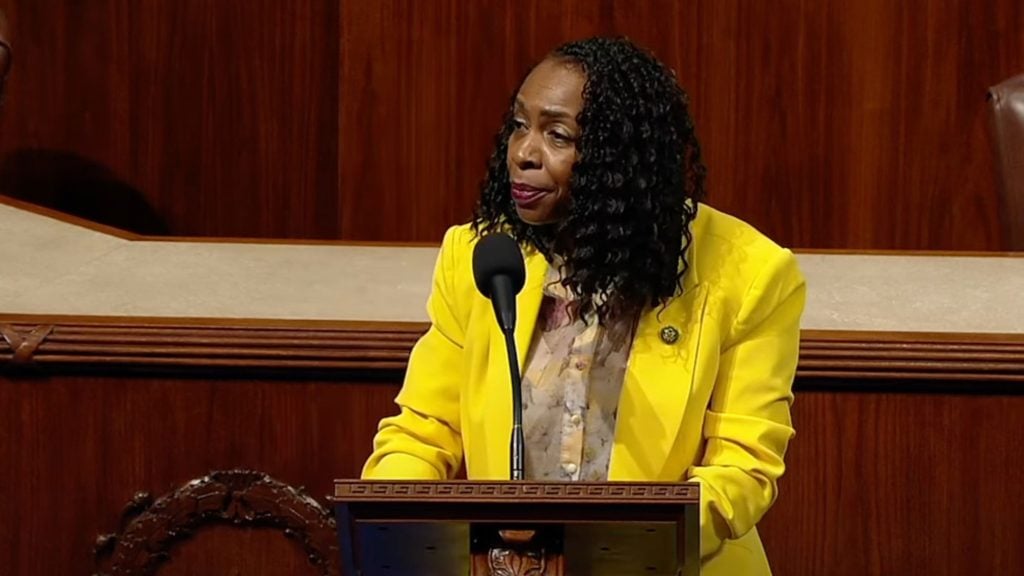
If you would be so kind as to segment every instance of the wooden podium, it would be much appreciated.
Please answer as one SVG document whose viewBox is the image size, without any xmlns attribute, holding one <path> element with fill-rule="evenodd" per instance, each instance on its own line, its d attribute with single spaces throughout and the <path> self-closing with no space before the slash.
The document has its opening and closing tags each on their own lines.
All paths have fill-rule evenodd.
<svg viewBox="0 0 1024 576">
<path fill-rule="evenodd" d="M 342 573 L 346 576 L 623 576 L 627 575 L 690 576 L 699 574 L 699 485 L 691 483 L 573 483 L 493 482 L 401 482 L 337 480 L 334 492 L 342 557 Z"/>
</svg>

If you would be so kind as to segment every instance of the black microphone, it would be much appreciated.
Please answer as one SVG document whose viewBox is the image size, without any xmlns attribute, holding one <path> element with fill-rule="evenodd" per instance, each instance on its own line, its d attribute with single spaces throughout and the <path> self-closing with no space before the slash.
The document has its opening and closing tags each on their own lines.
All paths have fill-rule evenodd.
<svg viewBox="0 0 1024 576">
<path fill-rule="evenodd" d="M 510 443 L 510 475 L 512 480 L 524 480 L 524 436 L 522 426 L 522 412 L 521 379 L 514 339 L 514 332 L 516 320 L 516 296 L 523 287 L 525 280 L 525 268 L 522 254 L 516 242 L 508 234 L 497 233 L 484 236 L 475 246 L 473 256 L 473 270 L 476 286 L 483 295 L 491 300 L 497 321 L 504 336 L 511 377 L 513 408 L 513 424 Z"/>
</svg>

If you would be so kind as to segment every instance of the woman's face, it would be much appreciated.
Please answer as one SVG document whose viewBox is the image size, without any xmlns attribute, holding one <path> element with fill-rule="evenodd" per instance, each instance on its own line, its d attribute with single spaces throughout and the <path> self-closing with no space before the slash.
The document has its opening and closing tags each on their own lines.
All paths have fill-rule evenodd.
<svg viewBox="0 0 1024 576">
<path fill-rule="evenodd" d="M 513 113 L 514 130 L 509 137 L 507 163 L 510 176 L 511 194 L 519 217 L 528 224 L 537 225 L 555 222 L 563 218 L 567 212 L 570 199 L 570 182 L 573 166 L 577 158 L 576 144 L 581 132 L 576 120 L 583 107 L 583 89 L 586 78 L 578 68 L 564 61 L 547 59 L 535 67 L 522 84 L 516 98 Z"/>
</svg>

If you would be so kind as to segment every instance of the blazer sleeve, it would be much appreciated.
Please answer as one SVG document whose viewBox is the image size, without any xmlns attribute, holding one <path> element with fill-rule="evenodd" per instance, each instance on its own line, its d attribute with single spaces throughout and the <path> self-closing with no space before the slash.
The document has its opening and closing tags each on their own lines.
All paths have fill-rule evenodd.
<svg viewBox="0 0 1024 576">
<path fill-rule="evenodd" d="M 784 457 L 789 442 L 795 433 L 791 421 L 792 386 L 798 358 L 801 316 L 805 305 L 806 286 L 793 255 L 787 250 L 776 249 L 773 256 L 748 287 L 720 357 L 719 369 L 703 426 L 705 449 L 701 463 L 688 471 L 688 478 L 701 484 L 701 557 L 715 553 L 726 538 L 739 538 L 752 529 L 773 503 L 777 495 L 777 479 L 785 472 Z"/>
<path fill-rule="evenodd" d="M 464 232 L 452 227 L 446 234 L 434 270 L 432 288 L 427 305 L 430 327 L 413 348 L 402 388 L 395 401 L 400 414 L 381 420 L 374 441 L 374 450 L 363 468 L 362 477 L 368 479 L 402 479 L 441 480 L 453 477 L 458 470 L 463 457 L 460 427 L 460 391 L 466 370 L 463 360 L 463 345 L 465 334 L 465 321 L 458 312 L 469 303 L 459 302 L 455 285 L 462 253 L 460 237 Z"/>
</svg>

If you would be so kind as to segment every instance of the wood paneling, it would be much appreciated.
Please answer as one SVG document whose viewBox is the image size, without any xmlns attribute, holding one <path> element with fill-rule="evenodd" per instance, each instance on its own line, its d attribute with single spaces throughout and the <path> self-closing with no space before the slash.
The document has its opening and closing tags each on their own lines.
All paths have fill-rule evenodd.
<svg viewBox="0 0 1024 576">
<path fill-rule="evenodd" d="M 1017 550 L 1024 537 L 1019 505 L 1024 479 L 1024 445 L 1019 440 L 1019 415 L 1024 409 L 1023 395 L 866 392 L 837 393 L 807 390 L 821 383 L 802 379 L 793 412 L 797 435 L 786 457 L 788 470 L 780 483 L 780 498 L 758 526 L 775 573 L 789 576 L 925 574 L 943 575 L 1024 573 L 1024 560 Z"/>
<path fill-rule="evenodd" d="M 257 469 L 306 492 L 323 502 L 337 477 L 357 477 L 370 448 L 377 420 L 393 411 L 391 402 L 397 390 L 395 383 L 361 382 L 338 372 L 329 380 L 306 379 L 298 372 L 289 380 L 224 378 L 224 374 L 188 378 L 115 372 L 96 366 L 74 374 L 0 375 L 0 490 L 11 496 L 0 500 L 0 516 L 9 520 L 0 525 L 0 564 L 5 575 L 41 576 L 89 573 L 95 537 L 117 530 L 122 507 L 140 489 L 158 496 L 210 471 L 237 468 Z M 239 556 L 236 546 L 248 547 L 261 539 L 244 536 L 228 549 L 199 546 L 182 548 L 195 564 L 180 573 L 206 574 L 205 566 L 224 566 L 218 555 Z M 295 560 L 295 554 L 281 557 L 259 574 L 304 573 L 287 571 Z"/>
<path fill-rule="evenodd" d="M 226 236 L 336 237 L 338 233 L 338 2 L 331 0 L 221 2 L 214 0 L 143 2 L 112 0 L 67 3 L 59 0 L 19 0 L 5 3 L 13 28 L 16 64 L 0 126 L 4 156 L 0 171 L 0 185 L 6 193 L 138 232 Z"/>
<path fill-rule="evenodd" d="M 252 529 L 241 531 L 237 528 L 224 526 L 212 526 L 183 543 L 173 554 L 173 560 L 161 567 L 158 576 L 232 575 L 289 576 L 316 576 L 320 572 L 308 562 L 300 548 L 278 531 L 266 529 Z"/>
<path fill-rule="evenodd" d="M 0 499 L 0 517 L 14 520 L 0 524 L 0 561 L 7 575 L 77 574 L 89 564 L 95 536 L 117 530 L 123 505 L 140 489 L 159 496 L 215 469 L 257 469 L 325 501 L 334 479 L 357 477 L 379 419 L 393 413 L 403 359 L 416 326 L 393 327 L 375 335 L 370 323 L 354 326 L 293 323 L 187 324 L 53 320 L 41 341 L 19 361 L 5 348 L 0 360 L 0 490 L 15 497 Z M 776 573 L 789 575 L 1012 574 L 1024 572 L 1024 557 L 1014 551 L 1024 537 L 1018 503 L 1024 481 L 1024 445 L 1018 441 L 1017 421 L 1024 408 L 1024 357 L 1019 336 L 932 335 L 815 333 L 804 344 L 793 417 L 798 432 L 789 452 L 779 500 L 759 526 Z M 176 549 L 174 562 L 182 573 L 204 573 L 202 566 L 252 567 L 252 546 L 289 547 L 268 535 L 200 531 L 195 541 Z M 39 318 L 6 318 L 0 347 L 19 348 Z M 295 548 L 253 574 L 299 572 Z M 282 356 L 296 355 L 293 363 L 281 363 Z"/>
<path fill-rule="evenodd" d="M 709 169 L 710 202 L 750 221 L 786 245 L 817 248 L 994 249 L 1000 248 L 995 187 L 985 121 L 985 88 L 1024 68 L 1024 8 L 1014 0 L 989 1 L 982 10 L 968 0 L 895 3 L 878 0 L 853 4 L 788 0 L 773 2 L 564 1 L 422 2 L 409 11 L 401 0 L 343 2 L 343 84 L 360 70 L 370 79 L 365 88 L 347 95 L 342 112 L 343 150 L 361 149 L 341 160 L 346 237 L 400 240 L 439 238 L 444 226 L 465 216 L 472 205 L 493 135 L 509 95 L 528 66 L 561 41 L 594 34 L 624 34 L 647 46 L 678 71 L 682 84 L 690 91 Z M 373 135 L 383 135 L 388 145 L 368 146 Z M 377 196 L 351 192 L 376 189 Z"/>
<path fill-rule="evenodd" d="M 70 4 L 53 0 L 12 0 L 8 5 L 15 40 L 16 64 L 0 128 L 5 156 L 0 181 L 7 192 L 139 231 L 194 235 L 438 241 L 445 227 L 468 218 L 503 109 L 528 66 L 561 41 L 596 34 L 624 34 L 649 47 L 675 69 L 690 94 L 710 173 L 710 203 L 748 220 L 787 246 L 815 248 L 995 250 L 1004 247 L 986 120 L 985 90 L 1024 68 L 1024 7 L 1016 0 L 942 0 L 835 2 L 796 0 L 699 2 L 602 0 L 464 2 L 459 0 L 305 0 L 290 3 L 195 0 L 147 3 L 112 0 Z"/>
</svg>

